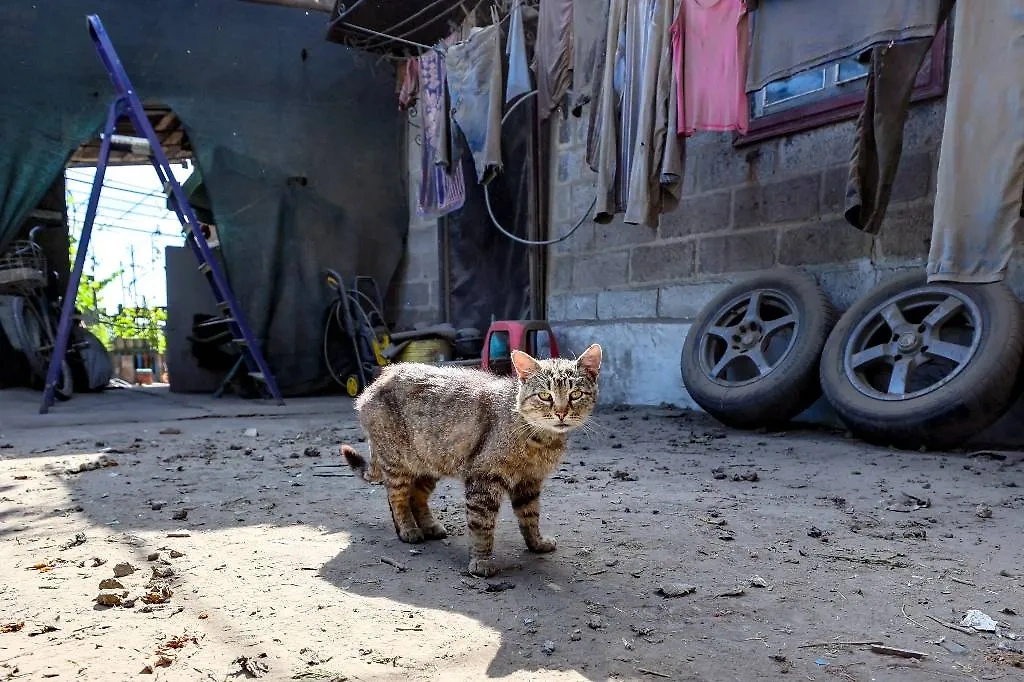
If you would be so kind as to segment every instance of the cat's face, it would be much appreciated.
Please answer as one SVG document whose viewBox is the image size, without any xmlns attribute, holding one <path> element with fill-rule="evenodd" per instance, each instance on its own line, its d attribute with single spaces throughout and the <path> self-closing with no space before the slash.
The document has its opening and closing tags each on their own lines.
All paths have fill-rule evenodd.
<svg viewBox="0 0 1024 682">
<path fill-rule="evenodd" d="M 520 351 L 513 351 L 512 359 L 520 384 L 518 399 L 518 413 L 533 426 L 555 433 L 566 433 L 581 426 L 592 413 L 596 404 L 602 352 L 600 345 L 593 344 L 576 360 L 558 358 L 539 361 Z"/>
</svg>

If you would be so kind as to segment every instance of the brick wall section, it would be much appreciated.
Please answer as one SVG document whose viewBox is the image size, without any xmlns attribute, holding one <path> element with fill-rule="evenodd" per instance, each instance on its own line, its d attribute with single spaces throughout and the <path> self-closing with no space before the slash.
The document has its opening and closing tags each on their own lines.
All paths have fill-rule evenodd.
<svg viewBox="0 0 1024 682">
<path fill-rule="evenodd" d="M 439 224 L 437 220 L 426 220 L 417 215 L 416 207 L 419 188 L 420 148 L 417 138 L 419 131 L 419 121 L 414 110 L 407 129 L 409 221 L 409 229 L 404 256 L 388 293 L 387 305 L 389 321 L 395 330 L 407 329 L 418 323 L 435 324 L 442 321 L 441 296 L 439 277 Z"/>
<path fill-rule="evenodd" d="M 836 283 L 851 282 L 867 272 L 922 265 L 927 257 L 943 109 L 941 101 L 914 106 L 906 127 L 903 156 L 887 218 L 877 239 L 849 227 L 842 216 L 848 165 L 855 138 L 855 123 L 850 121 L 742 148 L 734 148 L 730 135 L 700 134 L 688 140 L 682 202 L 676 210 L 662 216 L 658 229 L 623 224 L 620 215 L 613 224 L 600 226 L 587 220 L 569 240 L 551 248 L 548 287 L 548 317 L 553 320 L 690 319 L 724 282 L 778 265 L 797 265 Z M 587 209 L 594 197 L 594 175 L 583 161 L 587 118 L 563 121 L 552 141 L 556 158 L 551 210 L 553 234 L 564 235 Z M 829 292 L 840 307 L 849 304 L 841 292 Z"/>
</svg>

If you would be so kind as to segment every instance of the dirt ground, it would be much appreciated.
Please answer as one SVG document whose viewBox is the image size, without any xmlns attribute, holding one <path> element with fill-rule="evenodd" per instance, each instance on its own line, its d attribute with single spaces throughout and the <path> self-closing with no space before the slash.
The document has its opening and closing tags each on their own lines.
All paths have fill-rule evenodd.
<svg viewBox="0 0 1024 682">
<path fill-rule="evenodd" d="M 1023 679 L 1024 653 L 1024 561 L 1024 455 L 1016 453 L 906 453 L 874 448 L 825 430 L 761 435 L 728 431 L 698 415 L 674 409 L 603 410 L 594 435 L 576 435 L 568 456 L 542 497 L 542 528 L 559 540 L 558 552 L 540 557 L 526 553 L 506 503 L 495 548 L 506 570 L 489 581 L 465 575 L 468 551 L 459 483 L 439 487 L 432 505 L 451 533 L 449 540 L 412 547 L 396 540 L 382 488 L 365 485 L 339 466 L 338 444 L 361 435 L 346 401 L 332 414 L 220 417 L 134 424 L 0 427 L 0 680 L 234 680 L 260 676 L 267 680 L 852 680 Z M 959 625 L 970 608 L 999 621 L 998 633 L 977 632 Z M 865 641 L 921 652 L 922 660 L 877 653 Z M 120 606 L 99 605 L 100 583 L 126 572 L 103 598 Z M 89 470 L 90 463 L 118 464 Z"/>
</svg>

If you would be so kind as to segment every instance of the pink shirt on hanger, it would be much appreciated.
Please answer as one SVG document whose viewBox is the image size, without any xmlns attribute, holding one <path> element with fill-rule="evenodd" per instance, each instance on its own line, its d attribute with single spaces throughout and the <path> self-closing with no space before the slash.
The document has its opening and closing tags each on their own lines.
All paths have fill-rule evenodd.
<svg viewBox="0 0 1024 682">
<path fill-rule="evenodd" d="M 737 131 L 745 135 L 749 124 L 749 106 L 745 88 L 748 42 L 748 17 L 744 0 L 681 0 L 679 11 L 671 29 L 678 116 L 678 133 L 688 136 L 697 131 Z"/>
</svg>

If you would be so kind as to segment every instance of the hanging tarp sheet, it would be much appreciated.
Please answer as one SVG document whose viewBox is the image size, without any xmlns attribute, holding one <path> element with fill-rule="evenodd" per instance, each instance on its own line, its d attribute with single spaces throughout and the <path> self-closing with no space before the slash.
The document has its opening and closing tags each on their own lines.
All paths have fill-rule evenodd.
<svg viewBox="0 0 1024 682">
<path fill-rule="evenodd" d="M 495 229 L 488 214 L 482 184 L 467 182 L 465 204 L 442 220 L 448 231 L 448 254 L 451 322 L 456 328 L 473 327 L 485 332 L 491 319 L 525 319 L 530 312 L 529 273 L 527 247 L 508 238 Z M 530 221 L 534 170 L 532 160 L 534 105 L 532 101 L 519 106 L 510 115 L 502 129 L 501 146 L 504 162 L 503 172 L 489 182 L 492 209 L 497 220 L 507 231 L 520 238 L 527 239 Z M 467 178 L 474 178 L 474 164 L 462 134 L 456 135 L 456 147 Z"/>
<path fill-rule="evenodd" d="M 175 0 L 37 0 L 0 3 L 0 230 L 1 249 L 60 172 L 75 147 L 98 132 L 113 91 L 86 29 L 86 13 L 98 13 L 140 97 L 170 105 L 182 120 L 193 146 L 211 202 L 231 283 L 286 395 L 315 391 L 330 383 L 321 355 L 321 325 L 329 294 L 319 274 L 329 265 L 347 276 L 370 275 L 386 288 L 397 266 L 407 225 L 402 121 L 393 100 L 394 71 L 369 57 L 324 41 L 325 15 L 245 2 Z"/>
</svg>

